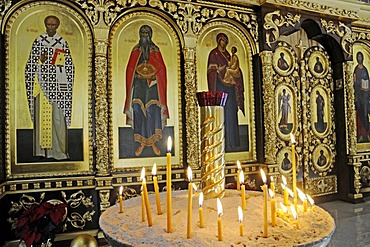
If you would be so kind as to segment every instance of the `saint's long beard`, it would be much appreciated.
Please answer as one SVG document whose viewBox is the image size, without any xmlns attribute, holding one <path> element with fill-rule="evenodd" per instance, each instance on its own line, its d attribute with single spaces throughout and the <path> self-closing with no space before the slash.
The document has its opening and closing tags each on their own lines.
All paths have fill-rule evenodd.
<svg viewBox="0 0 370 247">
<path fill-rule="evenodd" d="M 150 52 L 150 48 L 151 42 L 149 37 L 141 37 L 139 42 L 139 46 L 140 46 L 142 50 L 141 57 L 144 61 L 149 61 Z"/>
</svg>

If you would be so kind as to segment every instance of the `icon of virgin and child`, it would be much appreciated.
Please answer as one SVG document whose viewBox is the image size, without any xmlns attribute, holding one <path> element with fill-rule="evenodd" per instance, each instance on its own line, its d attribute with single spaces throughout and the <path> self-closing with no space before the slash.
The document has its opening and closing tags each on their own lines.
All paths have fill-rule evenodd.
<svg viewBox="0 0 370 247">
<path fill-rule="evenodd" d="M 227 101 L 224 109 L 225 143 L 225 147 L 226 151 L 235 151 L 238 146 L 240 146 L 238 120 L 238 109 L 245 115 L 244 100 L 244 88 L 243 75 L 240 68 L 239 59 L 237 55 L 237 47 L 233 46 L 231 49 L 231 55 L 227 49 L 227 45 L 229 44 L 229 37 L 224 33 L 218 33 L 216 37 L 217 46 L 211 50 L 208 57 L 207 70 L 207 75 L 208 91 L 219 91 L 226 92 L 228 95 Z"/>
</svg>

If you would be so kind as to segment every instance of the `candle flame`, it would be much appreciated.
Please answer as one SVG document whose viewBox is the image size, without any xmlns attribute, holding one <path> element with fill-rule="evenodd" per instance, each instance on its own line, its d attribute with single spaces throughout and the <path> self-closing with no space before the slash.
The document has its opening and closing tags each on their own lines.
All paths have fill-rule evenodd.
<svg viewBox="0 0 370 247">
<path fill-rule="evenodd" d="M 155 176 L 156 174 L 157 166 L 156 168 L 156 163 L 154 163 L 152 170 L 152 175 Z"/>
<path fill-rule="evenodd" d="M 221 217 L 223 213 L 223 209 L 222 206 L 221 201 L 218 197 L 217 200 L 217 204 L 218 216 Z"/>
<path fill-rule="evenodd" d="M 283 184 L 286 185 L 287 183 L 286 179 L 284 175 L 282 175 Z"/>
<path fill-rule="evenodd" d="M 170 135 L 168 138 L 167 145 L 168 154 L 169 153 L 171 153 L 172 145 L 172 140 Z"/>
<path fill-rule="evenodd" d="M 199 195 L 199 207 L 202 207 L 203 203 L 203 199 L 204 195 L 203 197 L 203 192 L 200 192 Z"/>
<path fill-rule="evenodd" d="M 291 141 L 294 146 L 295 143 L 295 139 L 293 134 L 291 133 L 290 132 Z"/>
<path fill-rule="evenodd" d="M 273 176 L 270 176 L 270 181 L 273 182 L 274 182 L 274 180 Z"/>
<path fill-rule="evenodd" d="M 292 190 L 290 188 L 286 187 L 286 189 L 288 192 L 290 196 L 294 198 L 294 194 Z"/>
<path fill-rule="evenodd" d="M 282 184 L 281 182 L 281 186 L 284 191 L 286 187 L 283 183 Z"/>
<path fill-rule="evenodd" d="M 119 195 L 121 196 L 123 192 L 123 186 L 120 186 Z"/>
<path fill-rule="evenodd" d="M 242 169 L 239 159 L 237 162 L 237 166 L 238 170 L 241 170 Z"/>
<path fill-rule="evenodd" d="M 143 166 L 141 173 L 140 179 L 144 182 L 145 182 L 145 169 Z"/>
<path fill-rule="evenodd" d="M 192 170 L 190 166 L 188 166 L 187 170 L 187 174 L 189 182 L 193 181 L 192 180 Z"/>
<path fill-rule="evenodd" d="M 269 190 L 269 194 L 271 198 L 274 198 L 274 193 L 270 188 Z"/>
<path fill-rule="evenodd" d="M 298 216 L 296 211 L 294 207 L 294 205 L 292 205 L 290 206 L 293 218 L 296 220 L 298 219 Z"/>
<path fill-rule="evenodd" d="M 240 224 L 243 220 L 243 212 L 241 207 L 239 205 L 238 208 L 238 217 Z"/>
<path fill-rule="evenodd" d="M 312 207 L 315 203 L 314 200 L 310 197 L 312 196 L 310 196 L 307 194 L 306 193 L 307 198 L 311 205 Z"/>
<path fill-rule="evenodd" d="M 262 178 L 264 184 L 266 184 L 267 180 L 265 173 L 264 173 L 263 169 L 260 169 L 260 171 Z"/>
<path fill-rule="evenodd" d="M 280 201 L 280 206 L 282 209 L 284 213 L 288 213 L 288 208 L 281 202 Z"/>
<path fill-rule="evenodd" d="M 192 186 L 195 191 L 196 193 L 198 189 L 196 185 L 194 184 L 196 183 L 192 183 Z"/>
<path fill-rule="evenodd" d="M 244 174 L 243 170 L 241 170 L 239 176 L 239 181 L 241 185 L 244 184 Z"/>
<path fill-rule="evenodd" d="M 298 193 L 298 195 L 299 197 L 302 202 L 307 199 L 306 195 L 298 188 L 296 188 L 296 189 Z"/>
</svg>

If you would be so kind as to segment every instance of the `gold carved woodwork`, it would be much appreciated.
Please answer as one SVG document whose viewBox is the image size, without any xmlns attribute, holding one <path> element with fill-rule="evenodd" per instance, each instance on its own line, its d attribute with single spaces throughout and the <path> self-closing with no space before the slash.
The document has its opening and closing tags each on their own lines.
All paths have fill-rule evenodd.
<svg viewBox="0 0 370 247">
<path fill-rule="evenodd" d="M 353 44 L 352 32 L 351 28 L 347 26 L 343 23 L 339 21 L 339 24 L 337 25 L 332 21 L 327 21 L 323 19 L 321 19 L 321 23 L 322 27 L 326 30 L 326 32 L 330 34 L 330 33 L 338 36 L 341 38 L 341 44 L 343 51 L 350 55 L 352 55 L 352 42 Z"/>
<path fill-rule="evenodd" d="M 329 175 L 329 176 L 317 178 L 311 178 L 307 181 L 306 188 L 305 188 L 307 193 L 311 195 L 320 196 L 332 194 L 337 193 L 337 176 L 335 175 Z"/>
<path fill-rule="evenodd" d="M 0 3 L 0 27 L 2 22 L 3 17 L 8 9 L 9 9 L 12 3 L 12 1 L 10 0 L 2 0 Z"/>
<path fill-rule="evenodd" d="M 184 49 L 185 57 L 185 99 L 187 103 L 185 107 L 186 108 L 185 112 L 187 121 L 186 127 L 187 147 L 187 161 L 190 166 L 194 169 L 200 169 L 199 147 L 198 118 L 198 109 L 195 96 L 197 90 L 195 82 L 196 78 L 195 52 L 194 48 L 188 47 Z"/>
<path fill-rule="evenodd" d="M 265 119 L 264 123 L 265 135 L 265 158 L 267 164 L 276 164 L 276 155 L 277 149 L 275 143 L 277 138 L 275 130 L 275 126 L 274 123 L 276 118 L 274 112 L 274 104 L 264 104 L 264 113 Z M 263 98 L 264 102 L 274 102 L 274 95 L 275 87 L 273 77 L 272 58 L 272 52 L 268 51 L 262 51 L 260 55 L 262 63 L 263 91 L 264 91 Z"/>
<path fill-rule="evenodd" d="M 98 172 L 97 175 L 107 175 L 109 169 L 108 142 L 108 131 L 106 127 L 108 126 L 108 118 L 107 95 L 107 87 L 106 83 L 107 73 L 106 69 L 107 67 L 107 61 L 105 57 L 99 56 L 95 58 L 95 86 L 96 84 L 95 92 L 96 108 L 95 106 L 96 126 L 96 138 L 95 142 L 97 155 L 96 153 L 96 167 Z"/>
<path fill-rule="evenodd" d="M 99 190 L 100 205 L 100 209 L 101 211 L 105 211 L 106 209 L 110 207 L 110 190 Z"/>
<path fill-rule="evenodd" d="M 280 33 L 279 28 L 283 26 L 290 26 L 294 27 L 296 24 L 300 22 L 301 15 L 294 15 L 288 12 L 285 16 L 280 14 L 280 10 L 277 10 L 272 12 L 265 15 L 264 20 L 263 28 L 265 29 L 266 33 L 266 43 L 271 49 L 272 45 L 272 44 L 276 43 L 280 35 Z"/>
<path fill-rule="evenodd" d="M 14 218 L 14 214 L 19 213 L 22 209 L 27 210 L 31 205 L 36 203 L 38 204 L 42 203 L 45 198 L 45 193 L 40 193 L 39 200 L 40 201 L 36 201 L 35 197 L 23 194 L 20 198 L 18 202 L 11 202 L 11 206 L 8 212 L 9 217 L 7 221 L 12 224 L 12 229 L 15 229 L 17 220 Z M 95 213 L 94 209 L 90 211 L 86 209 L 83 215 L 76 212 L 68 213 L 65 220 L 64 225 L 64 229 L 66 229 L 68 221 L 74 228 L 80 229 L 84 229 L 87 221 L 92 221 L 92 217 Z M 64 202 L 71 208 L 78 208 L 81 204 L 86 208 L 95 207 L 91 200 L 92 196 L 88 197 L 81 191 L 74 193 L 68 199 L 65 192 L 61 191 Z M 52 200 L 60 201 L 56 199 Z"/>
<path fill-rule="evenodd" d="M 306 92 L 302 98 L 302 111 L 305 118 L 303 121 L 307 126 L 303 131 L 303 136 L 308 138 L 304 143 L 304 149 L 307 154 L 303 156 L 307 158 L 304 160 L 305 168 L 305 174 L 309 181 L 309 169 L 314 173 L 322 177 L 331 172 L 334 166 L 336 152 L 335 146 L 335 142 L 334 99 L 333 91 L 334 89 L 332 75 L 332 71 L 330 63 L 330 59 L 326 51 L 318 46 L 313 46 L 305 52 L 304 60 L 306 68 L 304 72 L 307 83 L 302 84 L 308 86 L 301 89 Z M 322 129 L 316 126 L 314 121 L 315 111 L 319 111 L 316 100 L 317 95 L 320 95 L 324 101 L 323 112 L 325 118 L 326 116 L 326 127 Z M 318 59 L 322 65 L 322 71 L 318 72 L 315 71 L 315 66 Z M 322 163 L 317 161 L 321 157 L 325 157 L 326 162 Z M 322 153 L 323 156 L 318 155 Z"/>
<path fill-rule="evenodd" d="M 357 12 L 355 11 L 343 8 L 334 7 L 318 3 L 315 3 L 311 1 L 295 0 L 274 0 L 274 2 L 280 4 L 294 8 L 297 8 L 309 11 L 311 11 L 325 15 L 334 15 L 349 18 L 357 18 L 359 17 Z"/>
<path fill-rule="evenodd" d="M 346 122 L 347 144 L 346 142 L 347 150 L 347 154 L 353 155 L 357 153 L 357 133 L 356 120 L 355 99 L 353 81 L 354 80 L 353 75 L 353 61 L 348 61 L 343 64 L 344 92 L 344 96 L 347 100 L 345 102 L 346 112 L 345 110 L 346 117 L 345 115 Z"/>
</svg>

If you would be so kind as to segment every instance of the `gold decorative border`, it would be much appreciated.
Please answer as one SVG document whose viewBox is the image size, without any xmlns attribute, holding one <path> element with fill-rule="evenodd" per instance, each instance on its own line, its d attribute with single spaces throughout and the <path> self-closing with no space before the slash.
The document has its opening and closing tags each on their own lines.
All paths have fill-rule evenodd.
<svg viewBox="0 0 370 247">
<path fill-rule="evenodd" d="M 350 55 L 352 55 L 352 42 L 353 44 L 352 32 L 351 28 L 346 25 L 342 22 L 339 21 L 337 25 L 334 21 L 329 21 L 322 19 L 321 20 L 321 24 L 322 26 L 328 34 L 332 34 L 336 35 L 341 38 L 341 45 L 344 52 Z"/>
<path fill-rule="evenodd" d="M 247 107 L 244 111 L 248 111 L 247 117 L 249 121 L 248 121 L 250 136 L 249 151 L 225 153 L 225 164 L 235 164 L 236 160 L 246 163 L 256 161 L 257 157 L 256 150 L 256 132 L 254 122 L 255 115 L 254 88 L 254 84 L 249 82 L 253 81 L 253 68 L 252 57 L 257 50 L 256 45 L 253 41 L 251 44 L 251 36 L 245 29 L 237 25 L 232 21 L 226 19 L 222 21 L 216 21 L 206 24 L 200 32 L 198 37 L 197 58 L 197 76 L 196 87 L 199 92 L 201 83 L 199 82 L 205 81 L 201 84 L 206 85 L 206 78 L 206 72 L 207 68 L 203 64 L 207 65 L 207 54 L 205 57 L 204 53 L 198 54 L 205 48 L 211 50 L 211 44 L 200 46 L 199 42 L 207 42 L 203 39 L 213 30 L 217 30 L 220 32 L 224 32 L 229 35 L 229 40 L 231 36 L 236 37 L 238 44 L 242 44 L 248 54 L 247 59 L 245 59 L 246 64 L 243 68 L 245 92 L 247 90 L 247 97 L 245 99 Z M 194 115 L 198 116 L 199 113 L 196 107 Z M 199 150 L 199 142 L 197 145 L 197 150 Z M 203 77 L 200 76 L 201 72 Z"/>
<path fill-rule="evenodd" d="M 181 98 L 182 100 L 181 87 L 181 78 L 180 55 L 181 44 L 175 29 L 170 23 L 172 23 L 171 20 L 163 19 L 161 13 L 155 10 L 147 9 L 142 9 L 142 11 L 137 12 L 128 14 L 124 16 L 116 22 L 110 31 L 108 57 L 113 58 L 112 44 L 114 34 L 121 24 L 130 19 L 134 19 L 138 17 L 149 16 L 154 19 L 161 20 L 167 27 L 171 32 L 172 37 L 177 37 L 173 40 L 176 44 L 177 50 L 175 51 L 177 58 L 178 65 L 176 65 L 177 71 L 177 78 L 176 78 L 178 105 L 172 107 L 177 107 L 177 113 L 178 111 L 176 122 L 178 122 L 178 129 L 175 129 L 175 133 L 178 132 L 179 140 L 179 145 L 177 148 L 179 151 L 178 160 L 179 158 L 179 164 L 172 164 L 173 168 L 183 168 L 183 146 L 182 142 L 183 138 L 182 117 L 182 105 Z M 114 145 L 118 144 L 114 142 L 113 133 L 113 125 L 114 124 L 109 124 L 109 153 L 110 159 L 109 164 L 111 164 L 111 171 L 114 172 L 129 171 L 133 171 L 140 170 L 142 166 L 117 167 L 114 160 L 115 155 L 113 149 L 114 151 Z M 112 73 L 113 67 L 113 62 L 110 58 L 108 66 L 108 90 L 109 122 L 113 123 L 113 111 L 112 107 L 113 97 L 113 77 Z M 161 156 L 160 159 L 165 161 L 165 157 Z M 162 164 L 156 164 L 161 167 L 164 163 L 163 161 Z M 144 161 L 146 159 L 137 158 L 138 160 L 140 159 Z"/>
<path fill-rule="evenodd" d="M 11 129 L 10 124 L 10 105 L 9 107 L 10 97 L 9 87 L 10 73 L 9 63 L 7 61 L 5 71 L 5 98 L 7 103 L 5 106 L 6 115 L 5 124 L 5 139 L 6 161 L 6 178 L 26 178 L 41 177 L 56 176 L 79 175 L 87 175 L 91 174 L 93 170 L 92 139 L 92 100 L 90 96 L 92 93 L 92 63 L 88 63 L 88 80 L 87 84 L 88 90 L 87 94 L 89 97 L 87 105 L 88 119 L 88 129 L 86 132 L 88 141 L 83 141 L 87 146 L 84 150 L 84 152 L 88 152 L 88 161 L 82 161 L 88 164 L 88 170 L 82 170 L 82 163 L 78 162 L 74 163 L 70 166 L 71 170 L 64 169 L 69 163 L 64 164 L 63 170 L 52 169 L 54 166 L 47 166 L 52 171 L 37 172 L 33 172 L 33 170 L 27 167 L 22 167 L 21 172 L 14 172 L 15 164 L 14 157 L 12 157 L 11 150 L 12 142 L 15 142 L 14 138 L 10 133 Z M 89 44 L 92 44 L 92 37 L 89 26 L 79 13 L 71 7 L 67 7 L 63 4 L 54 2 L 44 1 L 42 2 L 35 2 L 26 4 L 15 10 L 9 18 L 5 31 L 6 44 L 10 44 L 9 35 L 10 31 L 9 29 L 22 12 L 26 11 L 30 8 L 34 7 L 51 6 L 64 9 L 64 10 L 69 12 L 76 17 L 84 28 L 87 40 L 86 42 L 89 46 L 88 49 L 89 50 L 87 60 L 92 61 L 92 48 Z M 9 49 L 9 45 L 7 45 L 5 51 L 5 60 L 9 61 L 10 54 Z M 76 170 L 71 167 L 77 167 Z"/>
<path fill-rule="evenodd" d="M 334 194 L 338 192 L 337 185 L 337 176 L 335 175 L 328 175 L 330 176 L 315 178 L 310 178 L 306 180 L 307 184 L 306 185 L 306 193 L 310 195 L 319 196 Z"/>
<path fill-rule="evenodd" d="M 330 6 L 322 4 L 309 1 L 295 0 L 272 0 L 276 3 L 281 4 L 285 6 L 289 6 L 293 8 L 297 8 L 309 11 L 311 11 L 325 15 L 333 15 L 347 18 L 356 19 L 359 17 L 357 11 Z"/>
</svg>

